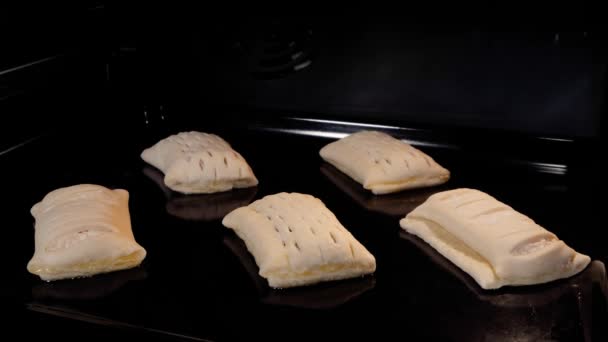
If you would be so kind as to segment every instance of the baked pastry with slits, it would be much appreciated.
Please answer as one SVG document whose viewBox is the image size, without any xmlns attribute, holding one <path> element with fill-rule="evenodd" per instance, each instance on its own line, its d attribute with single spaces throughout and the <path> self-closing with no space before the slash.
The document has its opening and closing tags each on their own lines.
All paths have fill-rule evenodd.
<svg viewBox="0 0 608 342">
<path fill-rule="evenodd" d="M 313 284 L 326 281 L 351 278 L 375 272 L 376 265 L 374 256 L 343 227 L 332 212 L 318 199 L 310 195 L 295 193 L 280 193 L 267 196 L 248 205 L 234 210 L 223 219 L 223 224 L 234 231 L 244 242 L 259 268 L 259 274 L 268 280 L 270 287 L 282 288 Z"/>
<path fill-rule="evenodd" d="M 462 188 L 434 194 L 400 221 L 400 226 L 408 232 L 421 238 L 441 254 L 472 277 L 483 289 L 495 289 L 507 285 L 528 285 L 544 283 L 572 276 L 583 270 L 590 263 L 590 258 L 577 252 L 568 246 L 555 235 L 537 224 L 531 219 L 489 195 L 478 190 Z"/>
<path fill-rule="evenodd" d="M 68 278 L 83 277 L 136 267 L 142 262 L 147 252 L 135 241 L 131 227 L 128 205 L 129 192 L 121 189 L 111 190 L 98 185 L 82 184 L 55 190 L 47 194 L 43 200 L 32 207 L 31 212 L 35 219 L 35 252 L 27 267 L 28 271 L 47 281 Z"/>
<path fill-rule="evenodd" d="M 325 160 L 375 194 L 385 194 L 408 189 L 426 187 L 444 183 L 450 179 L 450 172 L 441 166 L 425 153 L 400 140 L 396 139 L 385 133 L 374 131 L 361 131 L 324 146 L 320 151 L 320 156 Z"/>
<path fill-rule="evenodd" d="M 142 152 L 141 158 L 164 173 L 164 183 L 172 190 L 187 194 L 194 193 L 211 193 L 227 191 L 236 188 L 243 188 L 257 185 L 258 181 L 251 168 L 243 157 L 223 139 L 217 135 L 191 131 L 169 136 Z"/>
</svg>

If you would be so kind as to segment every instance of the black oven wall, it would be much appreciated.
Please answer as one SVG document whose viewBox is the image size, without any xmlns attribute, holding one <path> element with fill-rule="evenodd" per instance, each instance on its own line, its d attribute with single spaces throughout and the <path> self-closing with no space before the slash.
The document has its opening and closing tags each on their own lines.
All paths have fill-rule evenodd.
<svg viewBox="0 0 608 342">
<path fill-rule="evenodd" d="M 301 115 L 372 121 L 392 121 L 408 126 L 470 127 L 482 130 L 510 131 L 549 137 L 590 138 L 599 136 L 599 122 L 604 108 L 606 68 L 605 37 L 598 28 L 590 24 L 580 24 L 575 32 L 566 32 L 553 25 L 522 27 L 512 24 L 507 30 L 487 25 L 439 25 L 397 16 L 351 15 L 345 16 L 239 16 L 232 13 L 164 7 L 147 13 L 141 42 L 144 80 L 152 99 L 166 98 L 165 102 L 190 102 L 219 110 L 235 107 L 245 113 L 252 108 L 264 110 L 270 115 Z M 189 112 L 188 116 L 204 115 Z"/>
<path fill-rule="evenodd" d="M 107 9 L 103 2 L 87 0 L 75 3 L 61 1 L 45 4 L 0 5 L 0 28 L 3 38 L 0 44 L 0 114 L 0 154 L 36 137 L 58 130 L 80 129 L 85 130 L 99 127 L 101 122 L 113 121 L 117 118 L 107 95 L 110 88 L 108 66 L 114 51 L 119 51 L 119 47 L 114 45 L 107 14 Z M 120 120 L 129 123 L 129 116 L 121 115 Z"/>
<path fill-rule="evenodd" d="M 575 32 L 565 32 L 555 26 L 539 24 L 532 28 L 513 25 L 507 30 L 472 24 L 452 26 L 409 16 L 346 15 L 342 16 L 242 16 L 232 11 L 174 6 L 164 3 L 141 6 L 88 1 L 82 4 L 33 9 L 21 8 L 0 11 L 2 27 L 12 34 L 0 55 L 0 102 L 5 122 L 0 130 L 1 144 L 5 147 L 54 127 L 72 123 L 86 126 L 92 122 L 119 122 L 128 127 L 146 123 L 149 114 L 170 117 L 183 122 L 210 120 L 225 112 L 237 113 L 240 118 L 295 116 L 374 122 L 390 122 L 400 126 L 441 128 L 456 132 L 461 128 L 490 132 L 513 132 L 545 137 L 592 139 L 600 138 L 606 86 L 606 38 L 596 26 L 581 24 Z"/>
</svg>

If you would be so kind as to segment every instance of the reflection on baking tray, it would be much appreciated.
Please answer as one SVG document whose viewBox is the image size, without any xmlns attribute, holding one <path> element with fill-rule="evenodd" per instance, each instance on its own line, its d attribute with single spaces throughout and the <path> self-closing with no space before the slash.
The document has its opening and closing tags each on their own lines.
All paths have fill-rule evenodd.
<svg viewBox="0 0 608 342">
<path fill-rule="evenodd" d="M 311 286 L 305 286 L 279 290 L 276 290 L 269 287 L 267 281 L 258 274 L 259 269 L 252 256 L 248 251 L 243 241 L 234 234 L 231 234 L 224 237 L 224 244 L 237 256 L 253 282 L 261 299 L 262 303 L 281 306 L 288 306 L 309 309 L 329 309 L 337 307 L 350 301 L 358 297 L 369 290 L 373 289 L 375 285 L 375 278 L 371 276 L 345 280 L 326 282 Z"/>
<path fill-rule="evenodd" d="M 51 299 L 68 300 L 89 300 L 103 298 L 108 296 L 117 291 L 131 281 L 143 280 L 147 278 L 146 270 L 140 267 L 136 267 L 131 269 L 92 276 L 92 277 L 73 279 L 60 280 L 52 282 L 40 282 L 33 286 L 32 291 L 32 297 L 37 300 Z"/>
<path fill-rule="evenodd" d="M 327 163 L 323 163 L 320 168 L 321 173 L 358 204 L 368 210 L 392 216 L 402 217 L 424 202 L 428 197 L 437 192 L 447 190 L 446 186 L 440 186 L 425 188 L 407 190 L 396 193 L 383 195 L 374 195 L 359 184 L 333 166 Z"/>
<path fill-rule="evenodd" d="M 228 213 L 237 208 L 248 205 L 253 199 L 257 192 L 257 187 L 252 187 L 211 194 L 183 195 L 172 191 L 164 185 L 163 181 L 164 177 L 163 173 L 158 170 L 151 167 L 145 167 L 143 173 L 158 185 L 165 195 L 167 199 L 166 206 L 166 211 L 171 215 L 182 219 L 196 221 L 211 221 L 221 219 Z"/>
<path fill-rule="evenodd" d="M 506 287 L 496 290 L 484 290 L 467 274 L 443 256 L 421 239 L 404 231 L 400 231 L 400 237 L 413 244 L 443 270 L 460 280 L 477 299 L 493 306 L 499 311 L 494 314 L 495 317 L 510 317 L 514 319 L 521 317 L 509 315 L 521 309 L 531 309 L 539 315 L 548 308 L 567 305 L 575 303 L 576 307 L 571 310 L 551 310 L 561 315 L 565 312 L 573 313 L 579 325 L 580 331 L 584 341 L 596 340 L 591 337 L 608 336 L 608 326 L 597 323 L 608 321 L 608 279 L 604 263 L 598 260 L 593 260 L 586 269 L 573 277 L 544 284 L 512 287 Z M 545 323 L 549 330 L 559 329 L 558 320 L 565 317 L 555 317 L 543 316 L 537 319 L 536 325 L 541 326 Z M 508 335 L 487 329 L 485 337 L 492 341 L 494 338 L 515 337 L 512 333 L 502 332 Z M 531 331 L 527 334 L 521 330 L 518 335 L 530 337 Z M 492 326 L 491 322 L 486 322 L 486 326 Z M 566 319 L 572 320 L 573 316 Z M 518 321 L 518 325 L 524 324 Z"/>
</svg>

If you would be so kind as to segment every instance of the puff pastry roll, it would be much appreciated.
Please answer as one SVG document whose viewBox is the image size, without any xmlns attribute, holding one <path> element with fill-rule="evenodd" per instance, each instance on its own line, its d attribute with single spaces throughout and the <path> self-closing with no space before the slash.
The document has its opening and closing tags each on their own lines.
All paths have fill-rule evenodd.
<svg viewBox="0 0 608 342">
<path fill-rule="evenodd" d="M 450 172 L 441 166 L 426 154 L 408 144 L 389 135 L 378 131 L 360 131 L 324 146 L 320 151 L 320 156 L 325 160 L 375 194 L 384 194 L 409 189 L 431 186 L 444 183 L 450 178 Z"/>
<path fill-rule="evenodd" d="M 141 157 L 144 161 L 159 169 L 165 174 L 164 183 L 171 189 L 185 194 L 196 193 L 212 193 L 226 191 L 236 188 L 243 188 L 257 185 L 258 181 L 249 165 L 239 153 L 232 149 L 228 143 L 217 135 L 191 131 L 179 133 L 168 137 L 142 152 Z"/>
<path fill-rule="evenodd" d="M 590 258 L 570 248 L 554 234 L 541 227 L 528 217 L 518 212 L 487 194 L 477 190 L 463 188 L 435 194 L 400 221 L 401 227 L 411 234 L 417 235 L 450 261 L 467 273 L 484 289 L 495 289 L 507 285 L 528 285 L 544 283 L 574 275 L 584 269 L 590 263 Z"/>
<path fill-rule="evenodd" d="M 355 299 L 367 291 L 375 288 L 375 281 L 374 277 L 364 277 L 351 281 L 332 284 L 328 286 L 313 288 L 308 287 L 292 288 L 291 291 L 283 291 L 279 289 L 268 289 L 267 280 L 259 276 L 259 269 L 254 259 L 248 251 L 244 243 L 238 236 L 232 235 L 224 236 L 224 244 L 238 257 L 247 273 L 252 281 L 260 297 L 261 302 L 266 304 L 284 306 L 289 306 L 310 309 L 328 309 L 337 307 Z"/>
<path fill-rule="evenodd" d="M 349 177 L 328 163 L 323 163 L 320 168 L 321 173 L 325 175 L 328 179 L 353 200 L 364 209 L 400 218 L 404 215 L 410 212 L 416 207 L 421 204 L 431 195 L 438 191 L 433 188 L 428 188 L 414 189 L 410 191 L 392 194 L 384 196 L 376 196 L 370 193 Z"/>
<path fill-rule="evenodd" d="M 177 194 L 166 187 L 163 180 L 164 176 L 160 171 L 150 166 L 146 166 L 142 172 L 155 183 L 156 183 L 165 195 L 167 199 L 165 207 L 167 212 L 171 215 L 185 220 L 202 221 L 210 221 L 221 220 L 226 214 L 235 209 L 249 204 L 253 199 L 258 191 L 256 187 L 240 189 L 234 191 L 209 194 L 203 194 L 189 195 Z"/>
<path fill-rule="evenodd" d="M 121 189 L 111 190 L 101 186 L 89 184 L 83 184 L 57 189 L 47 194 L 42 201 L 31 207 L 31 213 L 35 219 L 35 252 L 27 267 L 28 271 L 47 281 L 68 278 L 84 277 L 138 266 L 146 256 L 146 251 L 135 240 L 132 232 L 128 207 L 129 192 Z"/>
<path fill-rule="evenodd" d="M 345 229 L 330 210 L 318 199 L 310 195 L 295 193 L 279 193 L 262 198 L 245 207 L 238 208 L 227 215 L 223 220 L 223 224 L 234 231 L 244 242 L 259 268 L 259 274 L 268 280 L 269 285 L 274 288 L 282 288 L 306 285 L 327 281 L 357 277 L 374 272 L 376 267 L 374 256 Z"/>
</svg>

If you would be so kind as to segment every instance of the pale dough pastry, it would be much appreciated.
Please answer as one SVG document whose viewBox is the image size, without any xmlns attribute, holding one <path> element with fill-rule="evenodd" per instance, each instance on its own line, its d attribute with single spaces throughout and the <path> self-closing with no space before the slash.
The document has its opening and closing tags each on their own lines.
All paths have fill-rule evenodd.
<svg viewBox="0 0 608 342">
<path fill-rule="evenodd" d="M 146 256 L 146 251 L 135 240 L 132 232 L 128 204 L 129 193 L 123 189 L 111 190 L 101 186 L 89 184 L 82 184 L 54 190 L 46 195 L 43 200 L 32 207 L 31 212 L 35 219 L 35 252 L 27 267 L 28 271 L 47 281 L 68 278 L 84 277 L 138 266 Z"/>
<path fill-rule="evenodd" d="M 194 132 L 184 132 L 167 137 L 141 153 L 141 159 L 165 173 L 164 182 L 170 189 L 183 193 L 212 193 L 226 191 L 236 188 L 243 188 L 257 185 L 258 181 L 249 165 L 243 157 L 230 146 L 227 142 L 217 135 L 192 131 Z"/>
<path fill-rule="evenodd" d="M 360 131 L 325 146 L 319 151 L 322 158 L 375 194 L 384 194 L 409 189 L 431 186 L 445 183 L 450 178 L 450 172 L 441 166 L 426 154 L 408 144 L 385 133 L 374 131 Z"/>
<path fill-rule="evenodd" d="M 310 195 L 295 193 L 279 193 L 262 198 L 245 207 L 238 208 L 227 215 L 223 220 L 223 224 L 234 231 L 244 242 L 259 268 L 259 274 L 268 280 L 270 287 L 282 288 L 306 285 L 327 281 L 357 277 L 374 272 L 376 267 L 374 256 L 343 227 L 332 212 L 318 199 Z"/>
<path fill-rule="evenodd" d="M 258 191 L 256 187 L 240 189 L 233 191 L 210 194 L 201 194 L 189 195 L 177 194 L 169 189 L 164 183 L 164 176 L 160 171 L 150 166 L 145 166 L 143 173 L 156 183 L 165 195 L 167 199 L 165 207 L 167 212 L 171 215 L 185 220 L 204 221 L 208 221 L 221 220 L 226 214 L 235 209 L 249 204 L 253 199 Z"/>
<path fill-rule="evenodd" d="M 381 213 L 385 215 L 393 216 L 401 218 L 426 200 L 429 196 L 438 191 L 434 188 L 427 188 L 413 189 L 410 191 L 381 196 L 370 195 L 370 193 L 349 177 L 328 163 L 323 163 L 320 168 L 321 173 L 323 174 L 341 190 L 363 208 L 367 210 Z"/>
<path fill-rule="evenodd" d="M 576 288 L 585 286 L 589 281 L 586 275 L 593 273 L 591 268 L 597 261 L 591 262 L 589 267 L 580 273 L 580 277 L 577 277 L 548 288 L 544 287 L 522 291 L 515 289 L 497 292 L 493 291 L 487 291 L 481 288 L 476 281 L 461 269 L 449 260 L 444 257 L 426 242 L 414 235 L 402 230 L 399 235 L 419 249 L 435 264 L 443 271 L 450 274 L 462 282 L 466 287 L 478 300 L 487 302 L 499 307 L 509 307 L 514 308 L 518 307 L 543 306 L 555 301 L 567 294 Z M 416 286 L 426 286 L 426 279 L 418 278 L 415 281 L 421 284 Z M 444 286 L 451 286 L 451 283 Z"/>
<path fill-rule="evenodd" d="M 569 277 L 580 272 L 589 264 L 590 258 L 570 248 L 554 234 L 541 227 L 529 218 L 487 194 L 477 190 L 463 188 L 434 194 L 399 222 L 402 228 L 424 240 L 441 254 L 467 273 L 484 289 L 495 289 L 507 285 L 513 286 L 538 284 Z"/>
<path fill-rule="evenodd" d="M 250 277 L 260 297 L 261 302 L 272 305 L 287 306 L 310 309 L 328 309 L 337 307 L 356 298 L 367 291 L 373 289 L 375 285 L 375 281 L 374 277 L 364 277 L 351 281 L 339 283 L 313 289 L 309 288 L 300 288 L 299 291 L 283 291 L 280 289 L 269 289 L 267 280 L 259 276 L 259 269 L 244 243 L 238 236 L 232 235 L 228 235 L 224 237 L 224 243 L 240 260 L 244 268 Z"/>
</svg>

